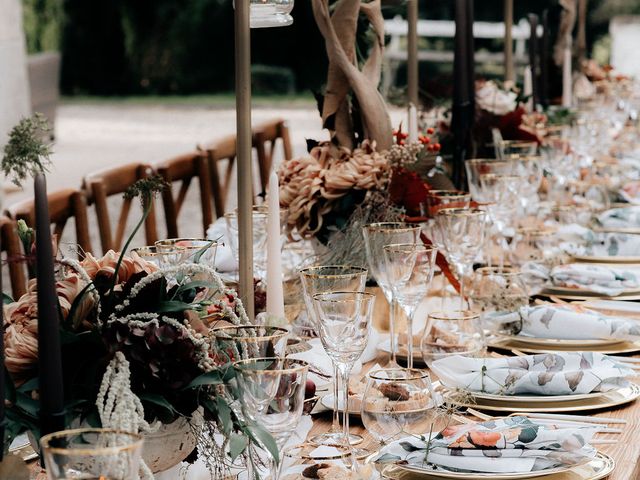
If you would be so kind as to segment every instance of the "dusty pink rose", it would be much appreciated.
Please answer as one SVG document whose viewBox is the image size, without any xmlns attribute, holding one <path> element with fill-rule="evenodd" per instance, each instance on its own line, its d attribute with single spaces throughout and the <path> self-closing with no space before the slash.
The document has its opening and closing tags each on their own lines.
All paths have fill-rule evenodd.
<svg viewBox="0 0 640 480">
<path fill-rule="evenodd" d="M 38 341 L 37 337 L 38 327 L 37 284 L 35 280 L 30 280 L 27 293 L 15 302 L 4 306 L 5 330 L 4 334 L 5 350 L 5 365 L 16 383 L 21 384 L 35 375 L 37 367 L 38 351 Z M 66 279 L 56 282 L 56 287 L 62 315 L 66 319 L 74 300 L 84 287 L 83 283 L 77 275 L 71 273 Z M 78 313 L 81 319 L 93 308 L 93 299 L 88 295 L 81 305 L 82 311 Z"/>
<path fill-rule="evenodd" d="M 91 279 L 95 279 L 99 276 L 103 276 L 109 278 L 113 277 L 118 260 L 120 254 L 110 249 L 102 258 L 97 258 L 88 252 L 85 259 L 80 263 Z M 158 270 L 156 265 L 143 259 L 134 252 L 129 256 L 125 256 L 120 266 L 118 273 L 118 283 L 123 283 L 129 280 L 134 274 L 142 272 L 152 273 Z"/>
</svg>

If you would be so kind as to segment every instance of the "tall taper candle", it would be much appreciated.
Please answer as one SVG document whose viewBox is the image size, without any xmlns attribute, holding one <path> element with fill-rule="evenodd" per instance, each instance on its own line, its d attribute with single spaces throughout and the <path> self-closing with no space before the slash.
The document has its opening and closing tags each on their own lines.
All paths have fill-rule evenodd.
<svg viewBox="0 0 640 480">
<path fill-rule="evenodd" d="M 528 18 L 530 26 L 529 51 L 529 61 L 532 77 L 532 89 L 533 109 L 536 109 L 540 99 L 539 94 L 539 85 L 538 80 L 539 76 L 538 45 L 538 38 L 537 34 L 538 26 L 538 16 L 535 14 L 529 14 Z"/>
<path fill-rule="evenodd" d="M 54 271 L 54 262 L 45 176 L 39 173 L 34 179 L 36 226 L 36 257 L 37 279 L 38 319 L 39 376 L 39 391 L 41 434 L 46 434 L 65 429 L 64 412 L 63 377 L 59 325 L 59 314 Z"/>
<path fill-rule="evenodd" d="M 562 70 L 562 107 L 571 107 L 572 103 L 572 60 L 571 39 L 569 35 L 564 52 Z"/>
<path fill-rule="evenodd" d="M 279 186 L 277 173 L 274 169 L 269 178 L 268 201 L 267 236 L 267 315 L 279 318 L 285 318 L 282 269 L 281 240 L 280 208 L 279 199 Z"/>
<path fill-rule="evenodd" d="M 408 110 L 408 139 L 410 143 L 418 142 L 418 120 L 417 109 L 414 103 L 410 103 Z"/>
</svg>

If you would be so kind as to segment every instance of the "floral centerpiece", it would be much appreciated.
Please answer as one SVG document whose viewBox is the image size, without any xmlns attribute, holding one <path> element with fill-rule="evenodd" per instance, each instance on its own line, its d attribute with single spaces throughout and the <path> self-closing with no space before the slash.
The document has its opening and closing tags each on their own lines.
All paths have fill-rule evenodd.
<svg viewBox="0 0 640 480">
<path fill-rule="evenodd" d="M 244 453 L 251 443 L 266 449 L 277 458 L 277 449 L 274 441 L 264 429 L 244 417 L 236 405 L 239 393 L 226 385 L 233 380 L 233 368 L 222 358 L 209 337 L 207 320 L 214 312 L 216 320 L 237 324 L 250 324 L 237 293 L 225 286 L 212 266 L 199 262 L 208 248 L 215 248 L 212 242 L 196 255 L 193 262 L 161 268 L 132 253 L 128 255 L 111 251 L 100 258 L 87 253 L 82 260 L 59 259 L 56 287 L 59 311 L 63 383 L 67 427 L 87 425 L 121 429 L 152 435 L 154 431 L 177 422 L 185 426 L 192 440 L 183 443 L 191 446 L 176 463 L 184 459 L 198 443 L 198 457 L 204 459 L 214 478 L 223 478 L 236 458 Z M 38 333 L 37 281 L 31 279 L 26 295 L 4 305 L 5 368 L 9 375 L 6 383 L 7 419 L 4 447 L 6 451 L 14 438 L 25 431 L 39 438 Z M 122 249 L 127 252 L 131 240 L 149 213 L 154 195 L 167 186 L 158 176 L 137 181 L 124 195 L 141 198 L 144 214 Z M 144 467 L 141 478 L 152 478 L 151 469 Z M 185 446 L 165 445 L 167 449 L 179 449 Z M 22 165 L 16 157 L 4 158 Z M 236 352 L 233 357 L 241 357 L 248 352 Z M 32 231 L 21 229 L 32 238 Z"/>
</svg>

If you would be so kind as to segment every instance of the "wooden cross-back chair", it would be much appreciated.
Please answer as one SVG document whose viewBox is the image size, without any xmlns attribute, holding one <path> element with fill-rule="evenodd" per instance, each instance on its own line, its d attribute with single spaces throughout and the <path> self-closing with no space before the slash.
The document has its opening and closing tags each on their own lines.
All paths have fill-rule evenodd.
<svg viewBox="0 0 640 480">
<path fill-rule="evenodd" d="M 257 152 L 258 163 L 260 174 L 262 193 L 265 193 L 269 180 L 269 176 L 273 162 L 274 154 L 277 148 L 277 142 L 281 139 L 283 154 L 283 159 L 287 160 L 292 158 L 292 149 L 290 140 L 288 127 L 285 121 L 281 119 L 277 119 L 259 124 L 253 128 L 252 143 Z"/>
<path fill-rule="evenodd" d="M 6 256 L 11 286 L 11 293 L 14 300 L 17 300 L 27 292 L 27 279 L 26 266 L 24 262 L 23 252 L 20 240 L 17 231 L 16 221 L 4 216 L 0 218 L 0 242 L 2 250 L 6 252 Z M 6 286 L 3 286 L 3 291 L 7 291 Z"/>
<path fill-rule="evenodd" d="M 66 225 L 72 217 L 75 221 L 75 242 L 79 248 L 78 257 L 83 259 L 85 252 L 92 252 L 87 211 L 87 200 L 84 192 L 73 189 L 62 189 L 48 194 L 48 204 L 53 234 L 57 236 L 59 243 L 62 238 Z M 31 227 L 35 227 L 35 204 L 33 198 L 13 205 L 8 208 L 8 215 L 15 220 L 23 220 Z"/>
<path fill-rule="evenodd" d="M 167 233 L 168 238 L 179 238 L 178 218 L 192 182 L 196 178 L 199 187 L 203 233 L 204 236 L 208 227 L 213 222 L 212 193 L 212 183 L 210 179 L 208 156 L 205 152 L 195 151 L 170 159 L 157 166 L 158 174 L 173 187 L 174 183 L 180 182 L 180 187 L 175 197 L 173 188 L 167 188 L 162 194 Z"/>
<path fill-rule="evenodd" d="M 126 238 L 128 218 L 130 214 L 133 201 L 139 201 L 135 199 L 123 199 L 117 219 L 115 230 L 113 230 L 108 203 L 109 198 L 117 195 L 122 196 L 125 191 L 138 180 L 156 175 L 154 170 L 149 164 L 133 163 L 99 171 L 86 176 L 83 182 L 83 187 L 87 193 L 89 203 L 95 205 L 95 207 L 103 254 L 110 250 L 120 251 Z M 152 204 L 150 212 L 145 222 L 145 237 L 148 245 L 153 245 L 158 239 L 154 204 Z"/>
<path fill-rule="evenodd" d="M 207 151 L 209 158 L 212 193 L 217 217 L 224 215 L 233 170 L 237 154 L 236 141 L 236 135 L 231 135 L 199 148 Z M 288 128 L 286 122 L 280 118 L 256 125 L 252 130 L 252 145 L 256 153 L 260 183 L 261 193 L 265 194 L 268 183 L 268 179 L 275 152 L 277 148 L 278 140 L 281 140 L 284 160 L 292 158 L 292 150 Z M 225 159 L 227 163 L 225 170 L 221 174 L 219 166 Z"/>
</svg>

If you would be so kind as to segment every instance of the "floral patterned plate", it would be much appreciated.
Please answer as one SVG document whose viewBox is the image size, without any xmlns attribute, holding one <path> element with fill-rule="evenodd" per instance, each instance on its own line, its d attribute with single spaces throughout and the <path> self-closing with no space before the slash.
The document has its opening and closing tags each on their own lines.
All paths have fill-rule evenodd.
<svg viewBox="0 0 640 480">
<path fill-rule="evenodd" d="M 523 402 L 514 401 L 508 396 L 504 396 L 499 399 L 490 399 L 475 397 L 458 400 L 459 395 L 448 392 L 445 397 L 449 397 L 450 401 L 462 407 L 470 407 L 480 410 L 504 412 L 543 413 L 569 412 L 584 411 L 608 408 L 629 403 L 640 397 L 640 387 L 632 382 L 629 386 L 609 391 L 601 395 L 591 396 L 587 398 L 572 398 L 568 400 L 558 400 L 558 397 L 546 397 L 545 401 L 540 402 L 533 399 Z"/>
<path fill-rule="evenodd" d="M 381 475 L 383 479 L 394 480 L 424 480 L 447 479 L 484 480 L 519 480 L 554 475 L 553 480 L 600 480 L 611 474 L 615 468 L 615 461 L 608 455 L 598 451 L 597 457 L 587 463 L 558 471 L 548 471 L 514 474 L 475 474 L 439 471 L 418 471 L 399 465 L 388 465 L 382 468 Z"/>
</svg>

